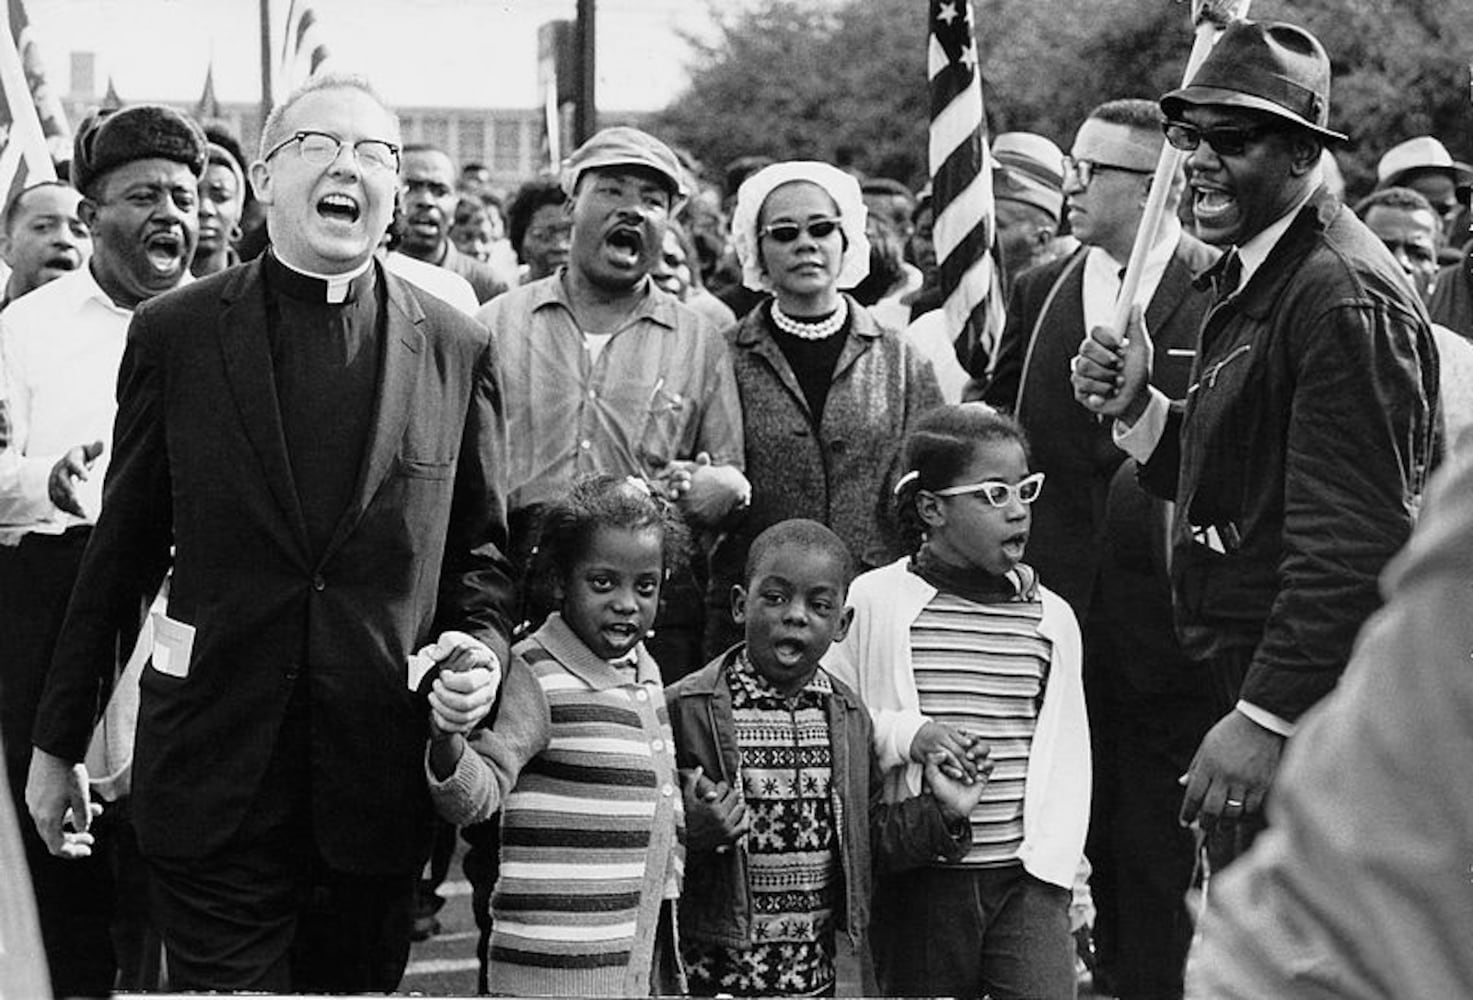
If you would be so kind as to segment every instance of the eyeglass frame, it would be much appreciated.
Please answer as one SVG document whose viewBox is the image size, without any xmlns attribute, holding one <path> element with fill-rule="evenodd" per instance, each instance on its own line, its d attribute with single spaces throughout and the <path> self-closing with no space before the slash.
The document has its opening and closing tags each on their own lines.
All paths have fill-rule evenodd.
<svg viewBox="0 0 1473 1000">
<path fill-rule="evenodd" d="M 814 239 L 823 239 L 842 229 L 842 220 L 838 217 L 822 217 L 811 219 L 804 223 L 790 222 L 776 222 L 760 228 L 757 234 L 759 238 L 768 237 L 781 244 L 795 243 L 804 233 Z M 787 238 L 776 235 L 779 229 L 793 229 L 793 234 Z M 822 234 L 813 232 L 813 226 L 833 226 Z"/>
<path fill-rule="evenodd" d="M 959 485 L 928 491 L 939 497 L 951 497 L 981 493 L 989 505 L 995 508 L 1004 508 L 1015 498 L 1025 506 L 1030 506 L 1040 497 L 1046 476 L 1042 471 L 1030 474 L 1015 484 L 1010 484 L 1000 480 L 986 480 L 975 483 Z M 993 488 L 1000 488 L 1004 491 L 1000 502 L 994 499 Z M 1031 486 L 1033 490 L 1032 496 L 1025 498 L 1023 491 Z"/>
<path fill-rule="evenodd" d="M 297 143 L 300 157 L 306 162 L 314 166 L 326 167 L 334 163 L 347 143 L 332 133 L 314 129 L 299 129 L 270 149 L 262 158 L 262 162 L 266 162 L 290 144 Z M 386 171 L 397 174 L 402 165 L 400 145 L 384 139 L 366 138 L 354 141 L 351 145 L 355 161 L 365 170 Z M 330 139 L 336 144 L 331 157 L 318 164 L 306 156 L 301 145 L 305 140 L 312 137 Z M 360 154 L 360 147 L 369 143 L 380 145 L 388 148 L 392 156 L 393 166 L 380 165 L 364 161 Z"/>
<path fill-rule="evenodd" d="M 1088 157 L 1077 158 L 1067 154 L 1063 157 L 1063 175 L 1066 180 L 1072 177 L 1077 180 L 1081 190 L 1086 190 L 1090 187 L 1096 170 L 1111 170 L 1143 176 L 1154 175 L 1154 169 L 1143 169 L 1105 162 Z"/>
<path fill-rule="evenodd" d="M 1216 155 L 1234 157 L 1245 155 L 1249 145 L 1278 130 L 1276 125 L 1265 123 L 1250 125 L 1216 125 L 1204 127 L 1182 120 L 1169 119 L 1162 122 L 1161 127 L 1166 140 L 1173 148 L 1186 152 L 1194 152 L 1205 140 Z M 1217 144 L 1226 135 L 1242 135 L 1241 141 L 1229 141 L 1227 149 Z M 1190 138 L 1177 131 L 1176 135 L 1185 141 L 1178 142 L 1173 130 L 1184 130 L 1191 134 Z"/>
</svg>

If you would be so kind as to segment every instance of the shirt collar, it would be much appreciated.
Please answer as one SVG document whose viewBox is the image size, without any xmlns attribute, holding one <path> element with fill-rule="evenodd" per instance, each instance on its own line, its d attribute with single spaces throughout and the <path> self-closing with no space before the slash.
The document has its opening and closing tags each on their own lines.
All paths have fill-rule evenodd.
<svg viewBox="0 0 1473 1000">
<path fill-rule="evenodd" d="M 659 290 L 647 275 L 643 280 L 640 302 L 631 312 L 625 326 L 639 319 L 648 319 L 672 329 L 678 328 L 678 317 L 676 311 L 677 300 L 672 296 Z M 558 304 L 573 315 L 573 308 L 564 283 L 567 265 L 563 265 L 556 273 L 525 286 L 532 290 L 531 312 L 549 305 Z"/>
<path fill-rule="evenodd" d="M 1301 209 L 1309 202 L 1319 189 L 1319 184 L 1311 184 L 1306 192 L 1284 215 L 1248 240 L 1237 249 L 1242 270 L 1237 287 L 1242 288 L 1247 286 L 1253 275 L 1261 266 L 1284 235 Z"/>
<path fill-rule="evenodd" d="M 1181 222 L 1173 216 L 1166 216 L 1159 228 L 1157 240 L 1148 250 L 1145 260 L 1145 266 L 1148 271 L 1153 269 L 1164 270 L 1174 253 L 1182 234 Z M 1118 261 L 1104 248 L 1097 246 L 1090 246 L 1089 251 L 1092 260 L 1109 265 L 1112 273 L 1117 274 L 1126 266 L 1126 262 Z"/>
<path fill-rule="evenodd" d="M 92 300 L 120 315 L 131 316 L 134 309 L 116 304 L 97 281 L 89 261 L 88 265 L 80 268 L 73 272 L 74 277 L 65 275 L 55 280 L 71 280 L 77 282 L 79 297 L 84 300 Z M 186 268 L 175 288 L 182 287 L 196 280 Z"/>
</svg>

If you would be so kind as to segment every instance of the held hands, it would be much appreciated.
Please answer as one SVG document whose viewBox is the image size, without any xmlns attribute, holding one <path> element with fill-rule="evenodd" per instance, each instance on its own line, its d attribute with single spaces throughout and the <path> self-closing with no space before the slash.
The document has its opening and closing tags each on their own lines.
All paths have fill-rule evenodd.
<svg viewBox="0 0 1473 1000">
<path fill-rule="evenodd" d="M 681 774 L 687 832 L 687 845 L 691 851 L 711 851 L 724 854 L 749 831 L 750 820 L 739 788 L 730 788 L 725 781 L 713 782 L 704 775 L 702 766 L 698 766 Z"/>
<path fill-rule="evenodd" d="M 1204 738 L 1186 774 L 1178 780 L 1186 788 L 1179 818 L 1183 826 L 1196 825 L 1211 831 L 1219 824 L 1232 825 L 1244 816 L 1259 812 L 1278 766 L 1285 739 L 1234 710 L 1214 725 Z"/>
<path fill-rule="evenodd" d="M 433 682 L 429 696 L 431 729 L 437 734 L 467 734 L 485 718 L 494 703 L 501 679 L 500 665 L 494 653 L 479 640 L 458 631 L 445 631 L 434 644 L 427 646 L 417 654 L 438 663 L 441 669 Z"/>
<path fill-rule="evenodd" d="M 958 728 L 928 720 L 917 732 L 912 741 L 909 754 L 911 760 L 924 765 L 931 763 L 932 755 L 940 755 L 936 764 L 945 775 L 953 780 L 970 784 L 978 781 L 979 775 L 984 782 L 993 765 L 988 759 L 990 748 L 986 742 Z"/>
<path fill-rule="evenodd" d="M 89 830 L 91 821 L 102 813 L 102 804 L 90 801 L 87 772 L 84 763 L 73 764 L 37 748 L 33 748 L 25 792 L 27 806 L 39 835 L 51 853 L 61 858 L 74 859 L 90 856 L 94 839 Z"/>
<path fill-rule="evenodd" d="M 741 471 L 730 465 L 713 465 L 709 453 L 701 452 L 692 460 L 676 460 L 667 464 L 661 474 L 664 492 L 671 501 L 677 503 L 688 517 L 700 524 L 713 525 L 719 522 L 731 511 L 743 508 L 750 502 L 751 485 Z"/>
<path fill-rule="evenodd" d="M 924 766 L 924 778 L 948 821 L 952 822 L 967 819 L 978 804 L 993 767 L 993 762 L 985 756 L 981 762 L 977 779 L 970 781 L 957 780 L 946 774 L 941 765 L 943 754 L 929 754 Z"/>
<path fill-rule="evenodd" d="M 1144 326 L 1141 307 L 1132 307 L 1123 342 L 1109 327 L 1096 327 L 1083 341 L 1076 356 L 1070 362 L 1070 378 L 1076 400 L 1095 414 L 1118 418 L 1132 425 L 1144 410 L 1148 399 L 1145 389 L 1150 376 L 1153 353 L 1150 337 Z"/>
<path fill-rule="evenodd" d="M 99 440 L 87 444 L 75 446 L 66 452 L 53 466 L 48 479 L 48 494 L 52 503 L 62 511 L 80 517 L 87 516 L 78 500 L 76 487 L 77 481 L 87 481 L 92 465 L 104 450 L 103 442 Z"/>
</svg>

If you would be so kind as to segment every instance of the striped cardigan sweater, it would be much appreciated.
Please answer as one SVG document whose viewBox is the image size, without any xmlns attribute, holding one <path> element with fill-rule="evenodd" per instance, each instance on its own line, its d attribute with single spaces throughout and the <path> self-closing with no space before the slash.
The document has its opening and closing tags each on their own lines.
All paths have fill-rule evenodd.
<svg viewBox="0 0 1473 1000">
<path fill-rule="evenodd" d="M 513 648 L 493 728 L 478 732 L 446 781 L 429 783 L 439 813 L 455 824 L 478 822 L 502 810 L 501 868 L 492 901 L 494 923 L 490 957 L 490 986 L 499 995 L 634 996 L 650 994 L 653 953 L 663 899 L 677 896 L 683 862 L 683 816 L 669 724 L 657 666 L 642 648 L 632 684 L 588 649 L 556 614 L 539 631 Z"/>
</svg>

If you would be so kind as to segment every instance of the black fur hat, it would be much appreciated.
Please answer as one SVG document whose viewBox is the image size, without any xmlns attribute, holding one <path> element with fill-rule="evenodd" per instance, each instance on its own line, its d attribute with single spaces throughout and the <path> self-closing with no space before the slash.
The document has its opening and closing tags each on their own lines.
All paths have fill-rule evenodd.
<svg viewBox="0 0 1473 1000">
<path fill-rule="evenodd" d="M 86 194 L 97 179 L 113 168 L 140 159 L 160 158 L 182 163 L 198 178 L 206 164 L 206 139 L 202 130 L 190 117 L 174 109 L 160 105 L 139 104 L 108 112 L 98 112 L 89 117 L 76 132 L 71 170 L 72 185 Z"/>
</svg>

